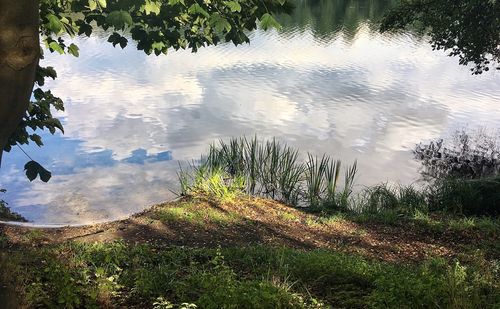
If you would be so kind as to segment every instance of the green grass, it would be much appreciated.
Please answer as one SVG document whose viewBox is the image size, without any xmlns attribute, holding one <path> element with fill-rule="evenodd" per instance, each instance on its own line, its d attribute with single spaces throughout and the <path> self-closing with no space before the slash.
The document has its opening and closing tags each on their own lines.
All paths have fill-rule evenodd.
<svg viewBox="0 0 500 309">
<path fill-rule="evenodd" d="M 280 218 L 284 221 L 295 221 L 299 220 L 299 217 L 295 214 L 294 214 L 287 212 L 284 212 L 280 213 Z"/>
<path fill-rule="evenodd" d="M 2 232 L 0 230 L 0 248 L 1 248 L 5 247 L 8 243 L 9 238 Z"/>
<path fill-rule="evenodd" d="M 26 241 L 29 242 L 36 242 L 41 240 L 44 238 L 44 234 L 41 230 L 35 229 L 31 229 L 33 230 L 29 230 L 28 232 L 24 234 L 22 238 Z"/>
<path fill-rule="evenodd" d="M 235 213 L 231 213 L 220 210 L 215 207 L 201 207 L 194 202 L 182 202 L 179 206 L 173 207 L 163 207 L 155 212 L 155 217 L 165 223 L 169 223 L 182 221 L 200 225 L 205 225 L 209 223 L 213 223 L 221 225 L 225 225 L 238 222 L 240 219 Z"/>
<path fill-rule="evenodd" d="M 170 248 L 159 245 L 132 245 L 121 242 L 92 244 L 67 243 L 55 246 L 7 248 L 8 238 L 0 234 L 0 267 L 0 277 L 6 282 L 15 282 L 18 294 L 28 306 L 56 308 L 106 307 L 155 308 L 463 308 L 500 308 L 500 242 L 496 241 L 500 233 L 500 220 L 498 216 L 498 179 L 466 180 L 441 180 L 422 189 L 384 184 L 367 188 L 353 195 L 354 178 L 357 172 L 356 164 L 345 169 L 343 184 L 341 180 L 341 163 L 327 156 L 317 157 L 310 155 L 305 162 L 298 162 L 298 151 L 275 140 L 264 142 L 253 139 L 240 138 L 211 147 L 209 154 L 200 164 L 178 172 L 183 194 L 201 198 L 155 209 L 154 218 L 166 224 L 186 222 L 202 226 L 207 224 L 230 225 L 242 221 L 240 214 L 216 207 L 221 203 L 233 206 L 246 194 L 262 196 L 282 201 L 294 206 L 310 206 L 300 209 L 313 214 L 305 216 L 305 225 L 316 228 L 353 223 L 371 223 L 403 226 L 418 233 L 449 233 L 453 242 L 460 238 L 456 234 L 479 234 L 485 238 L 476 244 L 455 244 L 463 251 L 453 260 L 434 258 L 409 264 L 399 264 L 370 260 L 359 255 L 322 250 L 305 251 L 267 246 L 215 249 Z M 40 241 L 43 237 L 41 232 L 32 229 L 21 237 L 27 243 Z M 278 214 L 278 219 L 289 223 L 300 220 L 304 216 L 284 211 Z M 352 229 L 351 235 L 362 238 L 370 232 L 362 228 Z"/>
<path fill-rule="evenodd" d="M 444 213 L 439 214 L 435 213 L 425 213 L 416 211 L 412 219 L 411 220 L 421 226 L 429 230 L 442 232 L 446 230 L 454 232 L 478 232 L 485 236 L 491 237 L 500 236 L 500 218 L 482 217 L 473 217 L 455 216 Z"/>
<path fill-rule="evenodd" d="M 194 304 L 201 308 L 323 308 L 328 306 L 347 308 L 490 308 L 500 305 L 500 298 L 498 266 L 480 259 L 469 261 L 465 264 L 457 261 L 447 262 L 440 259 L 432 259 L 416 265 L 397 265 L 365 259 L 357 255 L 338 253 L 324 250 L 302 251 L 282 248 L 260 247 L 216 249 L 196 249 L 155 247 L 148 245 L 129 245 L 119 242 L 107 244 L 67 244 L 35 250 L 27 248 L 22 251 L 11 251 L 1 264 L 0 271 L 5 272 L 18 283 L 20 294 L 30 305 L 57 308 L 108 306 L 147 308 L 166 306 L 170 304 L 177 308 Z"/>
<path fill-rule="evenodd" d="M 181 196 L 194 196 L 205 197 L 220 202 L 231 202 L 244 194 L 245 181 L 243 177 L 230 175 L 229 173 L 220 168 L 209 169 L 204 165 L 198 167 L 192 166 L 190 171 L 182 170 L 182 167 L 178 174 L 181 185 Z"/>
</svg>

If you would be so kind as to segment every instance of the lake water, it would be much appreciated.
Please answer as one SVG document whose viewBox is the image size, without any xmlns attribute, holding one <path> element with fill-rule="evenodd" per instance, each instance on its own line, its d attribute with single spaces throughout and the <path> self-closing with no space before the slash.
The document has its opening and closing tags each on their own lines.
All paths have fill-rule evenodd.
<svg viewBox="0 0 500 309">
<path fill-rule="evenodd" d="M 463 126 L 498 128 L 500 118 L 500 72 L 489 72 L 480 76 L 472 76 L 467 68 L 458 65 L 458 60 L 432 50 L 426 40 L 408 33 L 396 34 L 379 34 L 375 23 L 388 8 L 390 1 L 299 1 L 295 15 L 281 19 L 284 28 L 280 31 L 253 31 L 250 45 L 235 47 L 229 44 L 206 48 L 195 54 L 186 51 L 172 52 L 167 56 L 147 56 L 130 45 L 124 50 L 113 47 L 101 37 L 75 39 L 81 50 L 79 58 L 47 54 L 43 64 L 55 66 L 60 78 L 47 84 L 53 92 L 65 101 L 66 111 L 61 114 L 66 133 L 53 136 L 43 134 L 45 146 L 39 150 L 34 145 L 23 149 L 54 173 L 50 183 L 29 182 L 22 171 L 27 159 L 18 148 L 5 155 L 0 177 L 0 186 L 9 190 L 2 196 L 14 210 L 37 224 L 83 224 L 120 218 L 174 197 L 170 190 L 176 190 L 178 161 L 198 159 L 216 139 L 256 134 L 261 138 L 276 137 L 306 152 L 329 154 L 348 163 L 358 160 L 359 172 L 357 182 L 359 186 L 388 181 L 410 183 L 418 180 L 418 163 L 413 160 L 411 151 L 416 143 L 441 136 Z"/>
</svg>

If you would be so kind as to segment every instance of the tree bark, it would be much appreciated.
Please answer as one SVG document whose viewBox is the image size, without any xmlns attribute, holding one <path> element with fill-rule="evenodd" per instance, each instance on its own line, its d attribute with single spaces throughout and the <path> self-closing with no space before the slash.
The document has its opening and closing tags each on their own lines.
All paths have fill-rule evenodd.
<svg viewBox="0 0 500 309">
<path fill-rule="evenodd" d="M 3 151 L 11 135 L 16 129 L 25 114 L 28 107 L 34 84 L 36 70 L 40 56 L 39 27 L 39 0 L 0 0 L 0 164 Z"/>
</svg>

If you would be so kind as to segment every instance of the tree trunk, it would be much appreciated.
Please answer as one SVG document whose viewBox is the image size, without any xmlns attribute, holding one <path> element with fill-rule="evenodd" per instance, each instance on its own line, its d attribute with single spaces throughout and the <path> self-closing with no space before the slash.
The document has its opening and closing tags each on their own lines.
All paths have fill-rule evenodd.
<svg viewBox="0 0 500 309">
<path fill-rule="evenodd" d="M 28 107 L 34 84 L 36 70 L 40 56 L 39 27 L 39 0 L 0 0 L 0 164 L 4 147 L 22 119 Z"/>
</svg>

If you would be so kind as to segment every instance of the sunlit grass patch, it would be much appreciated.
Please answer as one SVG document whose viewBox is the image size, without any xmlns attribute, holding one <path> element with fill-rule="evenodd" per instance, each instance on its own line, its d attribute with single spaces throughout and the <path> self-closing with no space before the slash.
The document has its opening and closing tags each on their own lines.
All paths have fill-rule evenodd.
<svg viewBox="0 0 500 309">
<path fill-rule="evenodd" d="M 244 194 L 245 181 L 243 177 L 239 176 L 232 176 L 223 170 L 218 168 L 216 169 L 209 169 L 204 166 L 197 167 L 193 166 L 190 171 L 180 170 L 178 174 L 181 185 L 181 196 L 202 197 L 214 200 L 215 201 L 224 203 L 228 202 L 232 202 Z"/>
<path fill-rule="evenodd" d="M 159 208 L 155 212 L 155 217 L 159 220 L 165 223 L 180 222 L 187 222 L 193 224 L 204 225 L 209 223 L 213 223 L 223 225 L 239 222 L 240 218 L 235 212 L 227 212 L 201 200 L 194 200 L 196 201 L 183 202 L 178 206 L 168 206 Z"/>
<path fill-rule="evenodd" d="M 45 235 L 42 230 L 36 229 L 31 229 L 24 233 L 21 238 L 25 241 L 28 242 L 38 242 L 44 239 L 45 237 Z"/>
<path fill-rule="evenodd" d="M 462 231 L 468 230 L 476 228 L 476 223 L 477 219 L 476 218 L 468 217 L 462 217 L 464 218 L 460 218 L 452 219 L 450 220 L 448 225 L 451 230 Z"/>
<path fill-rule="evenodd" d="M 498 218 L 484 217 L 468 217 L 452 215 L 445 213 L 430 213 L 418 211 L 415 211 L 412 217 L 408 218 L 413 222 L 429 230 L 442 232 L 446 230 L 453 232 L 477 232 L 488 237 L 494 237 L 500 234 L 500 221 Z"/>
<path fill-rule="evenodd" d="M 496 218 L 482 217 L 484 218 L 470 217 L 460 217 L 458 218 L 450 218 L 447 223 L 450 230 L 455 231 L 463 231 L 472 230 L 478 231 L 486 235 L 491 236 L 495 236 L 500 235 L 500 220 Z"/>
<path fill-rule="evenodd" d="M 350 223 L 351 221 L 345 213 L 338 212 L 331 214 L 316 214 L 308 215 L 305 221 L 305 224 L 311 227 L 334 227 L 336 226 Z"/>
<path fill-rule="evenodd" d="M 347 223 L 350 221 L 345 213 L 340 213 L 340 212 L 328 216 L 326 217 L 321 217 L 321 222 L 327 225 L 333 225 Z"/>
<path fill-rule="evenodd" d="M 314 228 L 320 228 L 322 226 L 322 222 L 321 222 L 320 218 L 314 217 L 310 216 L 312 217 L 307 217 L 305 221 L 304 220 L 305 225 Z"/>
<path fill-rule="evenodd" d="M 499 218 L 495 218 L 483 217 L 484 218 L 480 218 L 476 219 L 475 226 L 478 230 L 492 236 L 495 236 L 500 237 L 500 220 Z"/>
<path fill-rule="evenodd" d="M 298 221 L 300 219 L 298 215 L 288 212 L 281 212 L 280 215 L 280 219 L 284 220 L 285 221 Z"/>
</svg>

